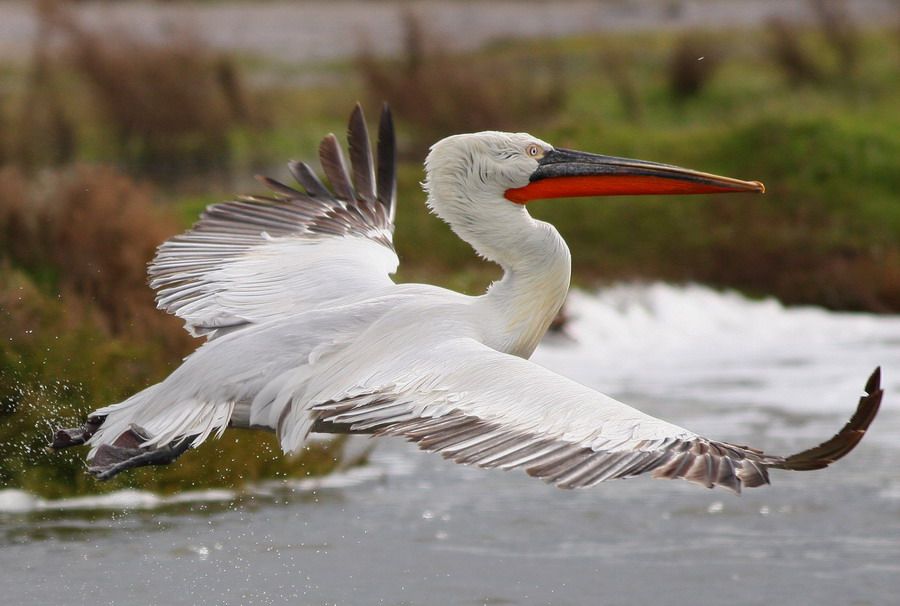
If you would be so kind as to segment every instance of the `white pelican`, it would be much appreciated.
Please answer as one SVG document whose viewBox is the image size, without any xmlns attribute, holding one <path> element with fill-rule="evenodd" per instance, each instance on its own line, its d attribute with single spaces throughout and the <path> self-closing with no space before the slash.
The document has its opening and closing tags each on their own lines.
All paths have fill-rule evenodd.
<svg viewBox="0 0 900 606">
<path fill-rule="evenodd" d="M 381 114 L 376 167 L 360 106 L 350 117 L 348 138 L 352 177 L 335 136 L 326 136 L 318 149 L 330 191 L 307 164 L 293 161 L 288 167 L 305 192 L 264 177 L 275 198 L 252 197 L 208 207 L 191 230 L 162 244 L 148 270 L 159 307 L 183 319 L 189 332 L 208 340 L 164 381 L 91 414 L 83 427 L 56 432 L 53 448 L 89 443 L 89 472 L 103 480 L 131 467 L 166 463 L 228 427 L 272 429 L 287 454 L 301 449 L 311 432 L 337 432 L 400 436 L 459 463 L 506 469 L 517 468 L 566 489 L 647 473 L 658 478 L 682 478 L 710 487 L 723 486 L 735 491 L 769 482 L 768 469 L 807 470 L 821 468 L 846 455 L 860 440 L 878 410 L 882 394 L 878 369 L 870 378 L 855 414 L 839 433 L 821 445 L 788 457 L 768 455 L 757 449 L 711 440 L 646 414 L 528 361 L 566 297 L 570 279 L 570 253 L 554 226 L 531 218 L 524 203 L 537 199 L 576 196 L 764 191 L 763 184 L 721 177 L 663 164 L 558 149 L 526 133 L 486 132 L 451 136 L 435 144 L 426 159 L 427 205 L 481 256 L 502 266 L 505 275 L 480 296 L 467 296 L 428 284 L 395 284 L 389 277 L 400 263 L 392 245 L 396 182 L 394 129 L 387 106 Z"/>
</svg>

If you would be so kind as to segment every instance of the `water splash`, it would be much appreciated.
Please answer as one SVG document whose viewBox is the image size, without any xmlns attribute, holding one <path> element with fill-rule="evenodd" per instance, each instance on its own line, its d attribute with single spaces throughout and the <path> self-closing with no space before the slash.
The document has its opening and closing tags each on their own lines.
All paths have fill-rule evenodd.
<svg viewBox="0 0 900 606">
<path fill-rule="evenodd" d="M 572 339 L 557 339 L 543 343 L 534 357 L 534 361 L 608 393 L 719 403 L 724 401 L 770 407 L 789 413 L 846 413 L 857 397 L 869 373 L 878 365 L 883 366 L 886 390 L 900 389 L 900 317 L 859 313 L 838 313 L 811 307 L 786 307 L 773 299 L 753 300 L 733 292 L 720 292 L 700 285 L 678 286 L 656 283 L 644 285 L 621 285 L 593 294 L 575 291 L 570 298 L 567 310 L 572 319 L 566 331 Z"/>
</svg>

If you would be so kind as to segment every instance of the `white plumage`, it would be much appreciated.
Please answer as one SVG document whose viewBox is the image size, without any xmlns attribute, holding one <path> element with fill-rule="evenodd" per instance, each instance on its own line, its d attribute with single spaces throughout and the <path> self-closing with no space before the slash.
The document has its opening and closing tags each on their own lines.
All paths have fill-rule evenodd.
<svg viewBox="0 0 900 606">
<path fill-rule="evenodd" d="M 874 376 L 855 416 L 841 432 L 823 445 L 787 458 L 768 456 L 757 450 L 713 441 L 648 415 L 527 361 L 564 301 L 570 280 L 570 251 L 552 225 L 532 219 L 522 202 L 537 187 L 543 196 L 619 193 L 630 184 L 648 182 L 632 193 L 685 193 L 705 191 L 760 191 L 762 186 L 657 164 L 558 150 L 531 135 L 493 132 L 453 136 L 435 144 L 426 160 L 428 206 L 480 255 L 503 266 L 504 276 L 481 296 L 471 297 L 429 285 L 394 283 L 389 277 L 399 265 L 392 241 L 395 194 L 393 127 L 386 108 L 382 115 L 376 167 L 359 106 L 349 122 L 352 175 L 333 136 L 325 138 L 319 151 L 333 194 L 305 163 L 290 164 L 303 192 L 266 178 L 277 197 L 248 199 L 211 206 L 190 231 L 163 244 L 149 270 L 159 307 L 184 319 L 187 330 L 208 340 L 166 379 L 120 403 L 96 410 L 83 428 L 59 431 L 53 445 L 58 448 L 88 442 L 92 472 L 104 479 L 130 467 L 168 461 L 228 427 L 273 429 L 286 453 L 300 450 L 312 431 L 368 433 L 402 436 L 456 461 L 485 467 L 520 468 L 565 488 L 647 473 L 736 489 L 768 482 L 767 468 L 808 469 L 826 466 L 854 447 L 876 412 L 882 393 Z"/>
</svg>

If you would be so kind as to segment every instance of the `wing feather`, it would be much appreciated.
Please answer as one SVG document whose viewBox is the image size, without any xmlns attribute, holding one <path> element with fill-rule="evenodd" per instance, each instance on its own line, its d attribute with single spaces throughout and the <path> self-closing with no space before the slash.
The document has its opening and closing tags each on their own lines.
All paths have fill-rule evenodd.
<svg viewBox="0 0 900 606">
<path fill-rule="evenodd" d="M 338 200 L 351 201 L 356 199 L 348 172 L 344 156 L 336 137 L 332 134 L 328 134 L 321 142 L 319 148 L 320 160 L 322 168 L 329 180 Z"/>
<path fill-rule="evenodd" d="M 377 180 L 362 110 L 358 105 L 351 115 L 348 136 L 353 172 L 352 183 L 339 144 L 331 134 L 320 145 L 320 163 L 335 192 L 331 193 L 308 165 L 302 162 L 290 162 L 289 169 L 299 185 L 299 189 L 268 177 L 257 178 L 273 192 L 274 196 L 252 196 L 208 207 L 191 230 L 162 244 L 148 270 L 151 286 L 157 290 L 157 306 L 183 319 L 189 333 L 212 338 L 250 324 L 263 322 L 338 302 L 345 302 L 394 285 L 389 278 L 399 263 L 392 244 L 395 171 L 393 124 L 387 106 L 383 110 L 379 135 Z"/>
<path fill-rule="evenodd" d="M 488 468 L 519 469 L 563 488 L 589 487 L 603 481 L 649 473 L 653 478 L 684 479 L 710 488 L 721 486 L 739 493 L 742 488 L 769 484 L 769 468 L 804 470 L 823 467 L 848 453 L 859 441 L 877 411 L 882 396 L 878 374 L 871 380 L 853 418 L 835 437 L 821 445 L 789 457 L 772 456 L 754 448 L 711 440 L 643 413 L 520 358 L 496 352 L 471 339 L 453 339 L 407 359 L 400 353 L 391 369 L 410 368 L 419 380 L 411 381 L 404 376 L 376 390 L 370 382 L 351 391 L 357 396 L 327 400 L 312 406 L 316 427 L 343 426 L 350 430 L 405 437 L 427 451 L 438 453 L 458 463 Z M 390 370 L 380 370 L 383 379 L 390 375 Z"/>
<path fill-rule="evenodd" d="M 379 137 L 377 145 L 377 199 L 387 211 L 389 218 L 392 222 L 395 214 L 396 194 L 396 145 L 394 127 L 391 113 L 385 103 L 382 112 L 379 127 Z"/>
<path fill-rule="evenodd" d="M 322 198 L 327 199 L 332 197 L 328 189 L 316 175 L 312 168 L 304 162 L 296 161 L 291 161 L 288 165 L 290 171 L 294 177 L 306 190 L 309 197 L 314 198 Z"/>
<path fill-rule="evenodd" d="M 375 174 L 369 138 L 361 105 L 357 105 L 351 115 L 348 128 L 348 143 L 352 169 L 353 185 L 359 198 L 371 204 L 376 201 L 375 184 Z"/>
</svg>

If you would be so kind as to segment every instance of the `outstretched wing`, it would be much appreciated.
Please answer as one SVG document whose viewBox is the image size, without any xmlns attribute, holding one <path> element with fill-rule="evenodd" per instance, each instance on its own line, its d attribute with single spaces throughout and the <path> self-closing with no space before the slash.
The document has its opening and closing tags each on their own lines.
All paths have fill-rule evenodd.
<svg viewBox="0 0 900 606">
<path fill-rule="evenodd" d="M 334 192 L 329 190 L 306 163 L 293 161 L 288 166 L 304 192 L 268 178 L 260 178 L 275 193 L 274 197 L 249 197 L 208 207 L 191 230 L 162 244 L 149 267 L 150 285 L 157 290 L 157 306 L 183 319 L 189 333 L 213 338 L 246 325 L 349 300 L 393 284 L 389 277 L 396 269 L 399 262 L 392 243 L 396 190 L 394 129 L 388 106 L 383 107 L 380 124 L 376 167 L 362 110 L 358 104 L 349 118 L 348 137 L 352 177 L 334 134 L 324 138 L 319 149 L 322 168 Z"/>
<path fill-rule="evenodd" d="M 753 448 L 711 440 L 648 415 L 525 360 L 497 352 L 469 339 L 456 339 L 411 359 L 398 358 L 392 368 L 409 370 L 376 389 L 361 387 L 347 391 L 356 395 L 316 404 L 316 431 L 352 431 L 404 436 L 426 451 L 438 452 L 458 463 L 505 469 L 518 468 L 563 488 L 587 487 L 608 479 L 626 478 L 648 473 L 657 478 L 681 478 L 710 487 L 723 486 L 734 491 L 769 483 L 768 468 L 803 470 L 822 468 L 847 454 L 858 443 L 878 410 L 882 394 L 879 370 L 870 379 L 855 415 L 837 435 L 819 446 L 788 457 L 771 456 Z"/>
</svg>

